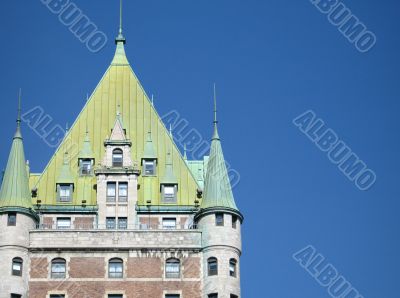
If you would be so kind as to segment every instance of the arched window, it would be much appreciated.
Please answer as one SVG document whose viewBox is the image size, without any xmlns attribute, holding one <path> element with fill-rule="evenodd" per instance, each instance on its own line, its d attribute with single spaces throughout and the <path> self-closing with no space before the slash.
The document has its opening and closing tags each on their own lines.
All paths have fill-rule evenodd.
<svg viewBox="0 0 400 298">
<path fill-rule="evenodd" d="M 180 264 L 180 260 L 172 258 L 166 261 L 165 272 L 166 278 L 176 279 L 180 278 L 181 271 Z"/>
<path fill-rule="evenodd" d="M 58 258 L 57 259 L 53 259 L 51 263 L 51 278 L 55 279 L 59 279 L 66 278 L 66 262 L 64 259 Z"/>
<path fill-rule="evenodd" d="M 215 258 L 213 257 L 208 259 L 208 274 L 209 276 L 213 276 L 218 275 L 218 260 Z"/>
<path fill-rule="evenodd" d="M 22 276 L 22 274 L 23 260 L 21 258 L 17 257 L 12 260 L 12 275 L 17 276 Z"/>
<path fill-rule="evenodd" d="M 113 149 L 112 161 L 113 167 L 122 167 L 123 165 L 123 151 L 120 149 L 115 149 L 114 151 Z"/>
<path fill-rule="evenodd" d="M 236 259 L 230 259 L 229 266 L 229 270 L 231 278 L 232 277 L 237 277 L 237 263 Z"/>
<path fill-rule="evenodd" d="M 123 260 L 116 258 L 109 260 L 109 270 L 108 268 L 109 274 L 109 278 L 123 278 Z"/>
</svg>

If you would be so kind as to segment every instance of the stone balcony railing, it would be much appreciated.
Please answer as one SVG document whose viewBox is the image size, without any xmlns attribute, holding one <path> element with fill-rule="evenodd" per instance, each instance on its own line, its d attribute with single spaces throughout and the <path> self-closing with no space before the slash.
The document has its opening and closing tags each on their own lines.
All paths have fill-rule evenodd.
<svg viewBox="0 0 400 298">
<path fill-rule="evenodd" d="M 103 229 L 81 230 L 38 230 L 30 231 L 30 248 L 34 250 L 64 250 L 87 249 L 91 250 L 124 249 L 128 250 L 137 249 L 180 249 L 201 250 L 201 245 L 202 233 L 198 230 L 190 229 L 172 230 L 168 229 L 164 230 L 157 229 L 151 230 L 107 230 Z"/>
</svg>

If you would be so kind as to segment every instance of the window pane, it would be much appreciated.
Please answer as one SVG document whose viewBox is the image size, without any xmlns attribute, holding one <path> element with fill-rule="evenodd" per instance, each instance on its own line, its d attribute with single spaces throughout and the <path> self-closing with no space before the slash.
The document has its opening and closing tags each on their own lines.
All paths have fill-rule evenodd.
<svg viewBox="0 0 400 298">
<path fill-rule="evenodd" d="M 109 293 L 108 298 L 123 298 L 123 295 L 121 294 L 110 294 Z"/>
<path fill-rule="evenodd" d="M 232 228 L 236 229 L 237 227 L 237 219 L 238 221 L 237 216 L 232 216 Z"/>
<path fill-rule="evenodd" d="M 14 258 L 12 262 L 12 275 L 17 276 L 22 276 L 22 266 L 23 262 L 22 259 L 18 258 Z"/>
<path fill-rule="evenodd" d="M 84 175 L 90 175 L 92 170 L 92 161 L 90 160 L 82 160 L 81 163 L 81 174 Z"/>
<path fill-rule="evenodd" d="M 115 202 L 116 194 L 116 183 L 114 182 L 109 182 L 111 183 L 107 183 L 107 201 L 110 202 Z"/>
<path fill-rule="evenodd" d="M 218 294 L 216 293 L 212 294 L 210 294 L 209 293 L 208 298 L 218 298 Z"/>
<path fill-rule="evenodd" d="M 61 260 L 56 260 L 52 262 L 51 273 L 51 277 L 54 278 L 65 278 L 66 276 L 66 266 L 65 261 Z"/>
<path fill-rule="evenodd" d="M 216 213 L 216 225 L 219 226 L 224 226 L 224 215 L 222 213 L 218 213 L 217 215 Z"/>
<path fill-rule="evenodd" d="M 111 260 L 109 263 L 109 278 L 122 278 L 123 276 L 123 264 L 121 260 Z"/>
<path fill-rule="evenodd" d="M 231 260 L 229 265 L 230 275 L 232 277 L 236 277 L 236 262 L 235 260 Z"/>
<path fill-rule="evenodd" d="M 23 295 L 17 294 L 11 294 L 11 298 L 21 298 L 22 296 Z"/>
<path fill-rule="evenodd" d="M 117 149 L 113 151 L 113 166 L 116 167 L 122 167 L 123 165 L 123 154 L 122 150 L 118 149 Z"/>
<path fill-rule="evenodd" d="M 16 215 L 17 217 L 16 213 L 9 213 L 8 216 L 8 226 L 16 226 Z"/>
<path fill-rule="evenodd" d="M 51 293 L 50 298 L 65 298 L 65 295 L 63 294 L 52 294 Z"/>
<path fill-rule="evenodd" d="M 115 226 L 116 222 L 116 219 L 114 218 L 106 218 L 106 228 L 109 229 L 115 229 L 116 225 Z"/>
<path fill-rule="evenodd" d="M 230 298 L 238 298 L 238 296 L 233 294 L 232 295 L 231 293 Z"/>
<path fill-rule="evenodd" d="M 214 258 L 212 258 L 208 260 L 208 275 L 211 276 L 218 275 L 218 261 Z"/>
<path fill-rule="evenodd" d="M 69 218 L 58 218 L 57 221 L 57 229 L 67 229 L 71 228 L 71 219 Z"/>
<path fill-rule="evenodd" d="M 60 202 L 70 202 L 72 198 L 72 186 L 70 185 L 60 185 L 59 188 L 59 198 Z"/>
<path fill-rule="evenodd" d="M 118 218 L 118 229 L 127 229 L 127 218 Z"/>
<path fill-rule="evenodd" d="M 124 182 L 120 182 L 122 183 L 119 183 L 119 201 L 124 202 L 128 201 L 127 200 L 128 194 L 128 183 Z"/>
<path fill-rule="evenodd" d="M 166 265 L 166 278 L 180 278 L 180 264 L 179 260 L 167 260 Z"/>
<path fill-rule="evenodd" d="M 176 219 L 174 218 L 165 218 L 167 219 L 163 219 L 163 228 L 166 229 L 176 229 Z"/>
<path fill-rule="evenodd" d="M 165 298 L 180 298 L 180 295 L 178 294 L 167 294 L 166 293 Z"/>
<path fill-rule="evenodd" d="M 163 195 L 164 203 L 175 203 L 176 201 L 176 188 L 173 186 L 163 186 L 162 191 L 163 189 Z"/>
<path fill-rule="evenodd" d="M 147 176 L 154 176 L 155 174 L 155 161 L 144 161 L 144 175 Z"/>
</svg>

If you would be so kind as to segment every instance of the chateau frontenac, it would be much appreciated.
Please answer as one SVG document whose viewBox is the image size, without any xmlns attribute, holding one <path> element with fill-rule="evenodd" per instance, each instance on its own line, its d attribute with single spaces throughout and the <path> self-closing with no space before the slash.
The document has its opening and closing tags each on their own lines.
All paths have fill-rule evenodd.
<svg viewBox="0 0 400 298">
<path fill-rule="evenodd" d="M 116 50 L 111 64 L 46 166 L 41 173 L 32 173 L 25 158 L 34 154 L 23 145 L 21 111 L 19 107 L 16 132 L 11 142 L 11 148 L 0 191 L 0 298 L 236 298 L 241 297 L 240 284 L 241 230 L 243 217 L 235 202 L 221 145 L 215 104 L 213 130 L 210 153 L 201 160 L 190 160 L 175 142 L 132 69 L 125 52 L 126 43 L 121 26 L 116 41 Z"/>
</svg>

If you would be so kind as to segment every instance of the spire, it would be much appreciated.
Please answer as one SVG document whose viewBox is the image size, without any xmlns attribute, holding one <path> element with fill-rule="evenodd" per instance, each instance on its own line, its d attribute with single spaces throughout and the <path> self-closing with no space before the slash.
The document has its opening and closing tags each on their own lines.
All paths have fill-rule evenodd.
<svg viewBox="0 0 400 298">
<path fill-rule="evenodd" d="M 3 181 L 0 192 L 0 212 L 10 210 L 14 210 L 23 212 L 35 217 L 36 217 L 35 213 L 31 210 L 33 206 L 32 207 L 31 195 L 29 187 L 29 180 L 25 157 L 24 151 L 23 140 L 21 132 L 21 91 L 19 91 L 18 102 L 17 131 L 13 139 L 12 145 L 6 169 L 4 173 Z"/>
<path fill-rule="evenodd" d="M 69 153 L 66 151 L 64 154 L 64 158 L 62 168 L 61 166 L 60 174 L 56 182 L 58 184 L 73 184 L 74 180 L 70 170 L 70 166 Z"/>
<path fill-rule="evenodd" d="M 214 123 L 214 133 L 212 139 L 213 140 L 219 140 L 218 128 L 217 111 L 217 103 L 216 86 L 214 82 Z"/>
<path fill-rule="evenodd" d="M 115 123 L 112 130 L 111 137 L 110 135 L 109 141 L 127 141 L 127 138 L 125 133 L 123 121 L 122 116 L 120 112 L 120 105 L 118 104 Z"/>
<path fill-rule="evenodd" d="M 82 149 L 79 154 L 79 158 L 82 159 L 92 159 L 94 158 L 94 154 L 92 150 L 92 148 L 88 131 L 86 131 L 86 133 L 82 148 Z"/>
<path fill-rule="evenodd" d="M 171 123 L 169 126 L 169 133 L 172 138 L 173 138 L 172 125 Z"/>
<path fill-rule="evenodd" d="M 184 160 L 185 160 L 189 159 L 187 157 L 187 147 L 185 142 L 184 147 Z"/>
<path fill-rule="evenodd" d="M 117 45 L 115 55 L 112 62 L 112 65 L 129 65 L 129 63 L 126 56 L 124 46 L 126 44 L 126 40 L 124 36 L 123 37 L 122 23 L 123 9 L 123 5 L 122 0 L 120 0 L 120 14 L 119 27 L 119 31 L 118 35 L 115 40 L 115 44 Z"/>
<path fill-rule="evenodd" d="M 173 169 L 173 164 L 171 151 L 169 148 L 167 154 L 166 159 L 166 163 L 165 174 L 162 180 L 161 179 L 161 184 L 167 184 L 171 185 L 178 184 L 178 182 L 174 174 Z"/>
<path fill-rule="evenodd" d="M 147 136 L 147 138 L 144 150 L 143 159 L 157 159 L 156 150 L 155 152 L 154 146 L 152 140 L 152 112 L 151 114 L 152 110 L 150 106 L 149 111 L 149 128 Z M 153 100 L 153 95 L 152 97 L 152 102 Z"/>
<path fill-rule="evenodd" d="M 232 210 L 236 212 L 239 212 L 235 202 L 227 169 L 222 148 L 220 139 L 218 133 L 217 124 L 216 93 L 214 88 L 214 134 L 212 139 L 210 155 L 207 167 L 207 172 L 205 180 L 205 184 L 203 198 L 201 205 L 201 209 L 214 208 L 219 208 Z"/>
</svg>

